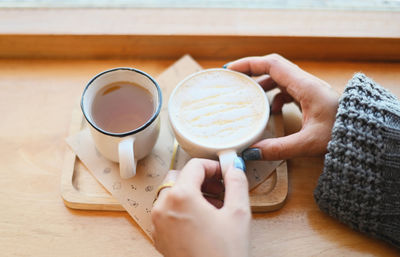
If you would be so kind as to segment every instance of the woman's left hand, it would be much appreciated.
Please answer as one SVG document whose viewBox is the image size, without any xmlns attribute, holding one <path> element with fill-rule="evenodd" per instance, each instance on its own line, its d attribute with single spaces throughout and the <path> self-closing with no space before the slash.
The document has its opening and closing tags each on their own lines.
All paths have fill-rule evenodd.
<svg viewBox="0 0 400 257">
<path fill-rule="evenodd" d="M 168 182 L 176 180 L 176 184 L 172 187 L 163 189 L 158 196 L 152 211 L 152 220 L 154 227 L 153 236 L 156 248 L 165 256 L 179 257 L 184 256 L 205 256 L 209 257 L 218 256 L 237 256 L 244 257 L 249 255 L 249 228 L 251 217 L 251 213 L 249 205 L 248 185 L 246 177 L 242 170 L 232 167 L 225 174 L 221 174 L 219 162 L 203 159 L 191 159 L 181 171 L 169 171 L 166 178 Z M 224 202 L 203 196 L 204 191 L 210 194 L 217 194 L 222 192 L 225 187 Z M 223 177 L 224 185 L 220 184 Z"/>
</svg>

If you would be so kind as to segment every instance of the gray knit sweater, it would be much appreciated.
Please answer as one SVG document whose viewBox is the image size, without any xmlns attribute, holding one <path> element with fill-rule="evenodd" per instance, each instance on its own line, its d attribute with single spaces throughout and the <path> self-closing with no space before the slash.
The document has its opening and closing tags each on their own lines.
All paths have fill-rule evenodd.
<svg viewBox="0 0 400 257">
<path fill-rule="evenodd" d="M 328 152 L 325 157 L 324 171 L 320 177 L 313 195 L 320 209 L 354 229 L 388 242 L 400 248 L 400 101 L 392 94 L 364 75 L 357 73 L 349 82 L 340 100 L 335 122 L 332 132 L 332 138 L 328 145 Z"/>
</svg>

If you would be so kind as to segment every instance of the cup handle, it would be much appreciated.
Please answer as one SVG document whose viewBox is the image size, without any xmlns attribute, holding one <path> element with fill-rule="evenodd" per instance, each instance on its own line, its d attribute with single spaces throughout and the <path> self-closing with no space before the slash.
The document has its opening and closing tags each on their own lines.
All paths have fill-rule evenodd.
<svg viewBox="0 0 400 257">
<path fill-rule="evenodd" d="M 221 169 L 222 174 L 225 174 L 231 165 L 232 167 L 234 163 L 234 160 L 237 156 L 237 154 L 235 150 L 225 150 L 218 153 Z"/>
<path fill-rule="evenodd" d="M 121 141 L 120 141 L 118 146 L 119 160 L 120 174 L 121 178 L 126 179 L 130 178 L 136 175 L 136 170 L 137 160 L 134 155 L 134 146 L 135 138 L 127 138 Z"/>
</svg>

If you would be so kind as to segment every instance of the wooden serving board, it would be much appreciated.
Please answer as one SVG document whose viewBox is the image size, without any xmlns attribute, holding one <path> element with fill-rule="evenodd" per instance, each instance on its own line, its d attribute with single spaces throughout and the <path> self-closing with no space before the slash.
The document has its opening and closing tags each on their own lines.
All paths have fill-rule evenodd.
<svg viewBox="0 0 400 257">
<path fill-rule="evenodd" d="M 74 209 L 123 211 L 125 210 L 119 203 L 92 175 L 71 149 L 67 148 L 65 153 L 64 162 L 61 179 L 61 194 L 66 206 Z M 286 162 L 281 162 L 279 166 L 271 172 L 266 173 L 263 167 L 263 161 L 245 163 L 249 169 L 247 174 L 252 185 L 257 185 L 250 192 L 250 203 L 253 212 L 264 212 L 276 210 L 282 207 L 287 196 L 288 188 L 288 181 L 287 166 Z M 163 91 L 164 102 L 163 109 L 167 106 L 167 99 L 171 91 L 180 80 L 192 73 L 203 69 L 190 56 L 186 55 L 179 60 L 158 77 L 157 80 L 160 84 Z M 80 109 L 73 111 L 69 134 L 73 135 L 83 129 L 87 126 Z M 284 136 L 283 120 L 281 115 L 275 115 L 270 118 L 267 130 L 277 136 Z M 171 160 L 180 166 L 186 162 L 188 158 L 187 154 L 181 149 L 178 149 L 175 160 Z M 160 129 L 169 129 L 166 125 Z"/>
</svg>

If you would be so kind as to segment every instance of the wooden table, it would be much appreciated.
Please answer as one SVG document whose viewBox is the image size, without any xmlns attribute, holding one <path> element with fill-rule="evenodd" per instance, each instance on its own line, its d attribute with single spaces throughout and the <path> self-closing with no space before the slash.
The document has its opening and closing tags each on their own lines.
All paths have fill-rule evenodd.
<svg viewBox="0 0 400 257">
<path fill-rule="evenodd" d="M 72 110 L 78 106 L 80 96 L 84 86 L 93 75 L 108 68 L 120 66 L 132 66 L 146 71 L 155 77 L 176 60 L 174 59 L 155 60 L 137 59 L 111 60 L 31 60 L 1 59 L 0 64 L 0 111 L 1 115 L 0 136 L 0 256 L 160 256 L 155 249 L 126 212 L 86 211 L 71 210 L 64 205 L 60 195 L 60 181 L 64 152 L 68 146 L 64 140 L 68 133 Z M 398 256 L 399 252 L 393 247 L 387 244 L 355 232 L 319 211 L 313 199 L 313 190 L 323 166 L 323 157 L 289 159 L 289 195 L 286 203 L 282 209 L 276 212 L 254 215 L 251 227 L 251 256 Z M 341 91 L 354 72 L 363 71 L 400 97 L 400 63 L 331 62 L 310 62 L 298 61 L 299 66 L 329 82 L 332 86 Z M 289 105 L 284 112 L 286 133 L 291 133 L 300 127 L 300 119 Z M 219 67 L 230 60 L 197 60 L 204 68 Z"/>
</svg>

